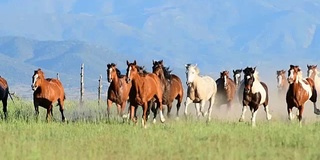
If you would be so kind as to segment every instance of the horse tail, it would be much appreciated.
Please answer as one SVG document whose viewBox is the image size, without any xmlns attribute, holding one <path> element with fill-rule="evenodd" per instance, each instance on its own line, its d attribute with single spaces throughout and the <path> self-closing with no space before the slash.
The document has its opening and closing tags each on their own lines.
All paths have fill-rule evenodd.
<svg viewBox="0 0 320 160">
<path fill-rule="evenodd" d="M 7 93 L 11 99 L 14 104 L 14 101 L 10 92 L 9 91 L 9 86 L 7 89 Z"/>
</svg>

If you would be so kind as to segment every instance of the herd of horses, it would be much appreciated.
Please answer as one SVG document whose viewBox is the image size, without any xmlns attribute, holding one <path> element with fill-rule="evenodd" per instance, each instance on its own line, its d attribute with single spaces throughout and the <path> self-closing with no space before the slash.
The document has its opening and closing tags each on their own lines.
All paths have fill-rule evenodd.
<svg viewBox="0 0 320 160">
<path fill-rule="evenodd" d="M 165 117 L 163 113 L 163 105 L 167 105 L 167 117 L 170 117 L 173 101 L 177 101 L 176 106 L 177 110 L 176 117 L 179 117 L 179 112 L 184 95 L 184 90 L 181 79 L 176 75 L 172 73 L 169 67 L 165 67 L 163 60 L 153 62 L 152 72 L 147 71 L 134 60 L 133 62 L 127 61 L 126 75 L 122 75 L 116 64 L 113 63 L 107 64 L 107 79 L 110 84 L 108 88 L 107 97 L 107 115 L 109 120 L 110 114 L 110 108 L 114 102 L 117 107 L 118 115 L 124 118 L 130 118 L 132 122 L 137 122 L 136 110 L 140 105 L 143 109 L 142 116 L 142 126 L 146 128 L 146 123 L 151 112 L 153 113 L 153 121 L 155 124 L 157 115 L 160 115 L 160 121 L 165 123 Z M 236 98 L 242 105 L 242 112 L 239 121 L 244 121 L 246 110 L 249 108 L 252 114 L 251 121 L 252 126 L 255 126 L 257 111 L 263 105 L 266 115 L 266 120 L 273 118 L 269 112 L 269 93 L 267 84 L 260 80 L 256 67 L 247 67 L 243 69 L 233 70 L 233 78 L 230 78 L 229 71 L 222 71 L 219 78 L 215 80 L 209 76 L 201 75 L 199 67 L 195 64 L 186 64 L 186 81 L 187 89 L 184 114 L 188 116 L 188 107 L 192 102 L 195 105 L 197 118 L 201 116 L 206 117 L 208 123 L 211 119 L 212 109 L 215 106 L 227 105 L 229 111 Z M 305 102 L 309 100 L 313 103 L 315 115 L 320 115 L 320 110 L 316 107 L 317 95 L 320 91 L 320 80 L 318 76 L 317 65 L 307 65 L 307 77 L 303 78 L 301 68 L 296 65 L 290 65 L 286 75 L 286 70 L 277 70 L 277 80 L 278 94 L 286 98 L 288 117 L 290 121 L 295 117 L 291 111 L 295 106 L 298 110 L 297 117 L 301 125 Z M 57 102 L 61 113 L 62 121 L 66 121 L 64 114 L 64 105 L 65 95 L 64 88 L 60 80 L 53 78 L 45 78 L 44 72 L 40 69 L 36 69 L 33 74 L 31 87 L 33 91 L 33 100 L 36 117 L 39 115 L 39 105 L 47 110 L 46 118 L 48 122 L 52 116 L 53 105 Z M 7 117 L 7 103 L 8 95 L 12 98 L 9 92 L 9 88 L 7 82 L 4 78 L 0 77 L 0 98 L 3 104 L 3 111 L 6 119 Z M 209 103 L 207 112 L 205 107 L 208 101 Z M 125 111 L 128 102 L 129 103 L 128 112 Z"/>
</svg>

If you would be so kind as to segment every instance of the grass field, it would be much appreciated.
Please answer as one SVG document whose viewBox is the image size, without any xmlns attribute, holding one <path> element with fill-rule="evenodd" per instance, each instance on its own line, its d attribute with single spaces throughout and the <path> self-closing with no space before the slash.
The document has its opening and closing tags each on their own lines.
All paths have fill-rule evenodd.
<svg viewBox="0 0 320 160">
<path fill-rule="evenodd" d="M 1 148 L 0 155 L 1 159 L 320 159 L 320 153 L 319 149 L 320 141 L 319 131 L 320 123 L 316 122 L 306 124 L 300 128 L 297 122 L 289 123 L 286 121 L 275 120 L 270 122 L 263 121 L 261 122 L 257 121 L 257 127 L 252 128 L 248 122 L 242 123 L 232 121 L 215 119 L 207 125 L 204 119 L 196 120 L 191 116 L 187 117 L 181 116 L 179 120 L 169 119 L 164 124 L 158 123 L 153 125 L 149 120 L 147 129 L 142 129 L 141 124 L 123 123 L 115 118 L 107 122 L 104 115 L 105 110 L 105 106 L 97 106 L 95 102 L 86 103 L 81 109 L 76 102 L 67 102 L 66 117 L 70 119 L 68 123 L 61 123 L 58 108 L 54 108 L 54 113 L 55 121 L 48 123 L 45 120 L 45 110 L 40 108 L 40 117 L 38 121 L 35 120 L 33 115 L 34 111 L 31 101 L 16 101 L 15 104 L 9 102 L 9 119 L 0 121 Z"/>
</svg>

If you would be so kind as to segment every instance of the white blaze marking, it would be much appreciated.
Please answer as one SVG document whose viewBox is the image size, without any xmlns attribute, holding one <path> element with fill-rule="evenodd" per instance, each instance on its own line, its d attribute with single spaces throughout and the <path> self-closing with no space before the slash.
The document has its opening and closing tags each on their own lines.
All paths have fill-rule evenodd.
<svg viewBox="0 0 320 160">
<path fill-rule="evenodd" d="M 130 77 L 132 67 L 130 65 L 128 72 L 128 77 Z"/>
<path fill-rule="evenodd" d="M 278 77 L 278 85 L 280 88 L 282 81 L 282 76 L 280 74 Z"/>
<path fill-rule="evenodd" d="M 38 74 L 35 74 L 33 80 L 33 85 L 34 87 L 37 80 L 38 76 Z"/>
<path fill-rule="evenodd" d="M 227 78 L 228 77 L 224 76 L 224 85 L 226 88 L 227 84 Z"/>
</svg>

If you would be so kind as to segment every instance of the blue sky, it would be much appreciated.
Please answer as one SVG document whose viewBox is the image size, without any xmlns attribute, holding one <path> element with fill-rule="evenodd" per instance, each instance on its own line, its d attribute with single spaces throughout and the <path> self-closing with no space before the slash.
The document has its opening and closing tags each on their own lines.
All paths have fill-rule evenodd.
<svg viewBox="0 0 320 160">
<path fill-rule="evenodd" d="M 40 40 L 79 40 L 94 44 L 101 45 L 121 54 L 125 54 L 132 59 L 136 59 L 149 66 L 152 59 L 163 59 L 168 65 L 182 69 L 185 63 L 198 63 L 207 73 L 214 67 L 216 71 L 244 67 L 248 65 L 258 65 L 264 68 L 286 68 L 291 63 L 296 63 L 303 65 L 307 63 L 318 63 L 318 57 L 320 38 L 319 28 L 320 18 L 320 1 L 303 0 L 297 1 L 283 1 L 251 0 L 243 1 L 233 0 L 229 1 L 219 0 L 206 0 L 196 1 L 188 0 L 162 1 L 138 0 L 134 1 L 126 0 L 112 0 L 108 1 L 100 0 L 43 0 L 39 1 L 29 0 L 0 0 L 0 36 L 20 36 Z M 267 63 L 272 60 L 277 66 Z"/>
</svg>

